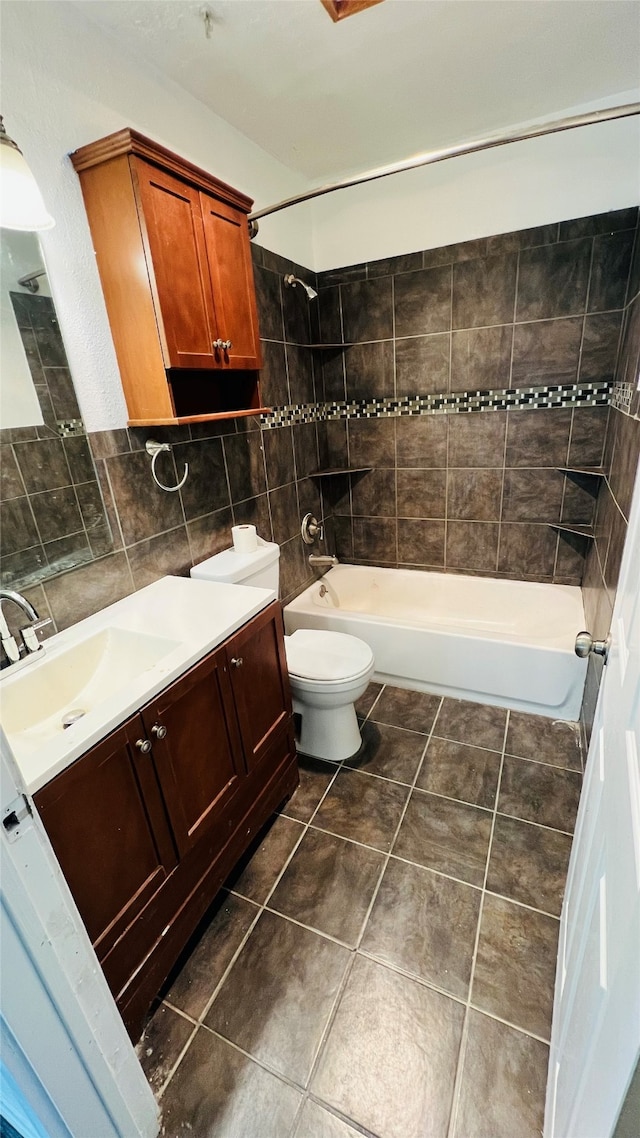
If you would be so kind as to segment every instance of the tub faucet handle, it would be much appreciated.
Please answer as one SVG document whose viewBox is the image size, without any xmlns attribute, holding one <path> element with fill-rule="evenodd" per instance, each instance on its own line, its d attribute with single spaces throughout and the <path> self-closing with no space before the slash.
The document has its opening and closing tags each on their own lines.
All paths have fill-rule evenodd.
<svg viewBox="0 0 640 1138">
<path fill-rule="evenodd" d="M 312 513 L 307 513 L 302 520 L 301 529 L 301 535 L 304 543 L 310 545 L 314 543 L 317 538 L 322 540 L 323 536 L 323 526 Z"/>
</svg>

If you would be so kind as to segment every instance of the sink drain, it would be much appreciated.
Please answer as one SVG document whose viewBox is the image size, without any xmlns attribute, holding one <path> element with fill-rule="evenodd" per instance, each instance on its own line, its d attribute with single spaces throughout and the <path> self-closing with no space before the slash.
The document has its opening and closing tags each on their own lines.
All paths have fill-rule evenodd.
<svg viewBox="0 0 640 1138">
<path fill-rule="evenodd" d="M 72 709 L 61 720 L 63 729 L 67 729 L 84 716 L 87 712 L 83 709 L 78 708 Z"/>
</svg>

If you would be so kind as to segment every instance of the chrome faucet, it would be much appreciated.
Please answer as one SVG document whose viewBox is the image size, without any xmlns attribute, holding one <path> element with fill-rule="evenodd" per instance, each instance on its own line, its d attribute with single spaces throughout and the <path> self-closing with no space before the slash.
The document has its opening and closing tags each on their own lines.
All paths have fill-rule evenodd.
<svg viewBox="0 0 640 1138">
<path fill-rule="evenodd" d="M 336 566 L 339 564 L 338 558 L 333 555 L 322 555 L 310 554 L 308 558 L 308 562 L 311 567 L 326 570 Z"/>
<path fill-rule="evenodd" d="M 23 646 L 27 656 L 37 652 L 43 648 L 37 637 L 37 630 L 51 623 L 51 618 L 40 620 L 37 611 L 31 603 L 18 592 L 8 589 L 0 589 L 0 641 L 10 665 L 18 663 L 21 657 L 21 649 L 9 629 L 2 607 L 3 601 L 10 601 L 17 605 L 31 621 L 30 625 L 20 630 Z"/>
</svg>

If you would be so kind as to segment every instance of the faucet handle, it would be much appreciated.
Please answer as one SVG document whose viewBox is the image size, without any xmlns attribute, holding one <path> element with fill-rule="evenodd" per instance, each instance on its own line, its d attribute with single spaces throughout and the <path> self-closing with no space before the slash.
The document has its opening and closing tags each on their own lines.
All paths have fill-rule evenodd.
<svg viewBox="0 0 640 1138">
<path fill-rule="evenodd" d="M 302 520 L 301 529 L 301 534 L 303 542 L 307 545 L 313 544 L 317 537 L 322 541 L 323 535 L 323 526 L 311 513 L 307 513 Z"/>
<path fill-rule="evenodd" d="M 20 660 L 20 650 L 14 636 L 12 635 L 3 635 L 2 638 L 1 643 L 6 655 L 9 665 L 16 663 Z"/>
<path fill-rule="evenodd" d="M 37 632 L 48 625 L 52 624 L 52 618 L 44 618 L 29 625 L 21 630 L 21 636 L 25 647 L 28 653 L 33 653 L 43 649 L 43 645 L 38 639 Z"/>
</svg>

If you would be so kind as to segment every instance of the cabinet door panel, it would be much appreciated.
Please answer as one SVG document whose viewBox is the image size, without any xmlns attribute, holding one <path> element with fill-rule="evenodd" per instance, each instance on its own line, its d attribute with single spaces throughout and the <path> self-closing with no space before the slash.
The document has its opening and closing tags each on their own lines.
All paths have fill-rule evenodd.
<svg viewBox="0 0 640 1138">
<path fill-rule="evenodd" d="M 239 779 L 238 760 L 240 746 L 235 723 L 225 710 L 230 698 L 224 651 L 218 651 L 174 684 L 143 712 L 147 732 L 153 741 L 153 755 L 175 838 L 181 857 L 214 826 L 219 825 L 225 807 L 237 789 Z M 159 739 L 153 728 L 166 728 L 166 735 Z"/>
<path fill-rule="evenodd" d="M 279 604 L 274 603 L 252 620 L 248 626 L 233 637 L 226 650 L 229 663 L 229 672 L 235 701 L 246 764 L 249 772 L 258 765 L 268 750 L 274 738 L 291 714 L 291 701 L 286 661 L 284 657 L 282 618 Z"/>
<path fill-rule="evenodd" d="M 177 862 L 149 755 L 138 754 L 134 743 L 143 731 L 143 723 L 137 715 L 130 723 L 119 729 L 60 774 L 34 796 L 34 800 L 97 953 L 101 958 L 141 911 L 165 880 Z"/>
<path fill-rule="evenodd" d="M 141 223 L 150 261 L 151 276 L 150 281 L 156 305 L 162 318 L 159 322 L 166 367 L 209 368 L 215 366 L 212 342 L 214 338 L 214 313 L 204 240 L 198 190 L 137 158 L 132 160 L 134 177 L 141 208 Z"/>
<path fill-rule="evenodd" d="M 261 367 L 260 345 L 251 254 L 246 214 L 201 192 L 200 197 L 208 262 L 211 279 L 218 337 L 232 342 L 231 349 L 217 352 L 219 366 L 238 369 L 256 369 Z"/>
</svg>

